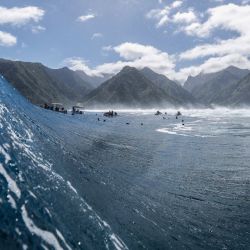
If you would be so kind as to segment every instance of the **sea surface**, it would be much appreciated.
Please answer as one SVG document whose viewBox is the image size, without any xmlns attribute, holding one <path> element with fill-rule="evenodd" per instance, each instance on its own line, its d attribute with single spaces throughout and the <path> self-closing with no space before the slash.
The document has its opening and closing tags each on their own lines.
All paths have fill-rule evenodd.
<svg viewBox="0 0 250 250">
<path fill-rule="evenodd" d="M 119 116 L 111 119 L 103 117 L 101 111 L 87 112 L 83 115 L 66 115 L 42 109 L 31 104 L 27 101 L 0 76 L 0 249 L 166 249 L 250 249 L 250 109 L 234 110 L 224 109 L 202 110 L 180 110 L 183 115 L 176 120 L 176 110 L 161 110 L 164 115 L 154 116 L 155 110 L 129 110 L 118 111 Z"/>
</svg>

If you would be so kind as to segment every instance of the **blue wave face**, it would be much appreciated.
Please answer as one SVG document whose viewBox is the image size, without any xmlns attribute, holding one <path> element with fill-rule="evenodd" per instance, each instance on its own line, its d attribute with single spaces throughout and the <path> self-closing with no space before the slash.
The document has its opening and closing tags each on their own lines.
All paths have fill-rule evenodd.
<svg viewBox="0 0 250 250">
<path fill-rule="evenodd" d="M 0 141 L 0 216 L 1 220 L 0 231 L 0 249 L 19 249 L 28 247 L 32 249 L 48 248 L 55 249 L 80 249 L 84 247 L 111 248 L 127 248 L 122 241 L 112 230 L 108 223 L 100 217 L 86 201 L 78 193 L 73 184 L 74 179 L 66 177 L 67 173 L 63 167 L 67 165 L 73 168 L 76 175 L 79 170 L 79 165 L 71 152 L 66 149 L 63 144 L 50 127 L 53 127 L 53 113 L 42 110 L 30 104 L 21 96 L 1 77 L 0 82 L 0 124 L 1 128 Z"/>
<path fill-rule="evenodd" d="M 27 101 L 0 76 L 0 249 L 78 249 L 188 249 L 247 249 L 249 245 L 250 207 L 249 195 L 250 185 L 249 153 L 250 143 L 250 117 L 246 111 L 241 113 L 225 111 L 182 111 L 189 115 L 176 119 L 174 110 L 172 115 L 155 116 L 154 112 L 122 113 L 116 118 L 106 119 L 99 113 L 91 113 L 81 116 L 66 115 L 38 108 Z"/>
</svg>

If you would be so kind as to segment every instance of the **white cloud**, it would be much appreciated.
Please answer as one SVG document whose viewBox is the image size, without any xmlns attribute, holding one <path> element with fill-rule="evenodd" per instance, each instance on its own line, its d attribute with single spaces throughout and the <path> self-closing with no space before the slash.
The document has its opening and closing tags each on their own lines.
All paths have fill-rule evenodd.
<svg viewBox="0 0 250 250">
<path fill-rule="evenodd" d="M 20 25 L 24 25 L 32 21 L 36 22 L 40 21 L 43 17 L 45 13 L 45 11 L 40 8 L 33 6 L 27 6 L 29 7 L 17 8 L 19 7 L 10 8 L 0 7 L 0 23 L 1 25 L 5 24 Z"/>
<path fill-rule="evenodd" d="M 46 31 L 46 28 L 42 26 L 38 25 L 39 26 L 33 26 L 31 30 L 33 32 L 31 33 L 37 34 L 41 32 Z"/>
<path fill-rule="evenodd" d="M 195 22 L 185 28 L 186 33 L 193 36 L 204 37 L 210 36 L 214 30 L 218 29 L 222 29 L 228 31 L 233 31 L 238 34 L 236 37 L 225 40 L 220 40 L 215 43 L 199 45 L 194 48 L 184 52 L 180 54 L 180 59 L 186 59 L 190 60 L 201 57 L 214 56 L 220 56 L 229 55 L 233 53 L 237 53 L 244 56 L 250 56 L 250 32 L 249 28 L 250 18 L 250 5 L 242 6 L 232 4 L 228 4 L 217 7 L 208 10 L 209 17 L 206 22 L 202 23 Z"/>
<path fill-rule="evenodd" d="M 94 14 L 86 14 L 88 15 L 83 15 L 79 17 L 78 18 L 77 20 L 81 22 L 85 22 L 89 20 L 93 19 L 97 16 Z"/>
<path fill-rule="evenodd" d="M 190 60 L 209 56 L 213 56 L 217 55 L 221 56 L 233 53 L 237 53 L 248 56 L 250 55 L 250 37 L 248 36 L 242 36 L 242 37 L 219 41 L 218 43 L 214 44 L 206 44 L 198 46 L 192 49 L 186 51 L 180 54 L 180 58 L 183 59 Z"/>
<path fill-rule="evenodd" d="M 67 66 L 71 69 L 75 71 L 78 70 L 84 71 L 87 75 L 92 76 L 102 76 L 102 74 L 98 72 L 94 69 L 92 69 L 86 64 L 89 63 L 85 60 L 79 57 L 71 57 L 73 58 L 68 58 L 63 61 L 63 64 Z"/>
<path fill-rule="evenodd" d="M 221 5 L 217 7 L 209 9 L 206 13 L 210 16 L 207 21 L 203 23 L 198 23 L 192 24 L 191 29 L 188 25 L 187 30 L 189 35 L 197 36 L 202 37 L 206 37 L 210 35 L 215 29 L 222 28 L 220 29 L 235 31 L 242 35 L 250 33 L 248 28 L 250 21 L 250 6 L 248 5 L 243 6 L 237 5 L 231 3 L 226 5 Z"/>
<path fill-rule="evenodd" d="M 126 60 L 134 60 L 139 59 L 145 56 L 149 55 L 158 54 L 160 51 L 152 46 L 147 46 L 136 43 L 129 43 L 127 42 L 115 47 L 114 46 L 114 51 L 118 53 L 120 56 Z"/>
<path fill-rule="evenodd" d="M 178 8 L 182 6 L 183 2 L 184 1 L 174 1 L 171 6 L 173 8 Z"/>
<path fill-rule="evenodd" d="M 45 13 L 46 12 L 42 9 L 38 7 L 34 6 L 29 6 L 20 8 L 18 7 L 8 8 L 0 6 L 0 25 L 9 25 L 20 26 L 25 25 L 31 22 L 39 22 L 43 17 Z M 0 46 L 8 46 L 6 47 L 14 46 L 17 42 L 17 38 L 11 34 L 6 32 L 0 31 Z M 34 26 L 32 29 L 32 33 L 36 33 L 45 29 L 44 27 L 40 26 Z"/>
<path fill-rule="evenodd" d="M 169 74 L 173 75 L 175 66 L 174 62 L 174 58 L 170 56 L 165 52 L 163 52 L 151 46 L 134 43 L 124 43 L 114 47 L 108 47 L 108 50 L 112 50 L 121 56 L 121 60 L 115 62 L 107 63 L 103 64 L 91 69 L 91 68 L 87 66 L 87 62 L 85 60 L 78 58 L 70 58 L 65 60 L 64 63 L 69 67 L 74 70 L 80 69 L 84 71 L 89 75 L 97 75 L 99 76 L 105 74 L 115 74 L 119 72 L 123 67 L 128 66 L 135 67 L 139 69 L 146 67 L 149 67 L 159 73 L 162 73 L 167 75 Z"/>
<path fill-rule="evenodd" d="M 96 39 L 104 37 L 103 36 L 103 34 L 101 33 L 95 33 L 93 34 L 91 39 L 93 40 Z"/>
<path fill-rule="evenodd" d="M 183 3 L 183 1 L 175 1 L 170 5 L 160 9 L 153 9 L 149 11 L 146 15 L 146 18 L 156 20 L 156 26 L 157 28 L 161 27 L 165 25 L 169 22 L 171 21 L 170 18 L 171 11 L 174 9 L 181 7 L 181 6 Z M 162 3 L 162 1 L 159 2 Z"/>
<path fill-rule="evenodd" d="M 174 15 L 173 16 L 172 21 L 176 23 L 191 23 L 197 21 L 197 19 L 196 15 L 193 10 L 192 11 L 191 9 L 186 12 L 178 12 Z"/>
<path fill-rule="evenodd" d="M 243 0 L 242 3 L 244 5 L 249 4 L 250 2 L 250 0 Z"/>
<path fill-rule="evenodd" d="M 80 68 L 90 75 L 114 74 L 118 72 L 126 65 L 138 68 L 149 67 L 155 71 L 176 80 L 183 82 L 190 75 L 196 75 L 202 72 L 207 73 L 216 72 L 232 65 L 241 68 L 246 68 L 250 69 L 250 31 L 249 27 L 250 19 L 250 6 L 246 5 L 226 4 L 211 8 L 203 15 L 198 14 L 192 9 L 182 12 L 176 10 L 180 5 L 175 8 L 175 12 L 173 12 L 173 4 L 160 9 L 153 9 L 147 14 L 147 18 L 156 20 L 156 26 L 160 27 L 169 23 L 174 23 L 180 25 L 180 30 L 191 36 L 207 38 L 212 35 L 214 31 L 221 29 L 225 31 L 235 32 L 233 36 L 229 39 L 220 40 L 218 39 L 212 43 L 205 43 L 183 52 L 176 55 L 171 55 L 152 46 L 135 43 L 123 43 L 117 46 L 110 46 L 102 48 L 105 51 L 112 51 L 120 56 L 119 61 L 107 63 L 92 68 L 87 65 L 87 62 L 82 59 L 71 61 L 71 65 L 67 64 L 72 68 Z M 190 67 L 186 67 L 176 71 L 176 58 L 181 61 L 184 60 L 192 60 L 198 58 L 206 58 L 204 62 L 199 65 L 195 65 Z"/>
<path fill-rule="evenodd" d="M 88 66 L 88 62 L 81 58 L 68 58 L 63 63 L 73 70 L 83 70 L 87 74 L 91 76 L 101 76 L 105 74 L 115 74 L 119 72 L 123 67 L 128 66 L 135 67 L 139 69 L 146 67 L 148 67 L 158 73 L 163 74 L 172 79 L 182 82 L 186 80 L 189 75 L 197 75 L 201 72 L 206 73 L 216 72 L 220 70 L 224 69 L 229 66 L 233 65 L 240 68 L 250 68 L 250 62 L 247 57 L 236 53 L 232 53 L 229 55 L 214 57 L 207 59 L 203 64 L 199 65 L 183 68 L 176 72 L 175 57 L 168 54 L 168 53 L 161 51 L 156 48 L 152 46 L 139 44 L 135 43 L 124 43 L 114 47 L 108 46 L 106 50 L 111 51 L 111 50 L 119 55 L 121 59 L 115 62 L 105 63 L 92 68 Z"/>
<path fill-rule="evenodd" d="M 9 33 L 8 33 L 1 31 L 0 32 L 0 46 L 10 47 L 16 45 L 17 41 L 17 38 Z"/>
<path fill-rule="evenodd" d="M 233 65 L 234 66 L 244 69 L 250 69 L 250 62 L 248 58 L 239 54 L 232 53 L 232 54 L 220 57 L 213 57 L 208 59 L 203 63 L 200 65 L 183 68 L 180 71 L 175 74 L 174 78 L 179 80 L 182 81 L 186 79 L 189 75 L 195 76 L 202 72 L 203 73 L 212 73 L 217 72 L 226 68 Z"/>
<path fill-rule="evenodd" d="M 169 20 L 170 7 L 167 6 L 162 9 L 155 9 L 149 10 L 151 11 L 147 13 L 146 17 L 149 19 L 153 19 L 157 21 L 156 27 L 158 28 L 162 26 L 167 24 Z"/>
<path fill-rule="evenodd" d="M 107 46 L 103 46 L 102 49 L 104 51 L 112 51 L 113 49 L 111 45 Z"/>
<path fill-rule="evenodd" d="M 146 18 L 151 19 L 153 19 L 157 21 L 156 26 L 158 28 L 168 24 L 169 23 L 188 23 L 186 24 L 192 23 L 198 20 L 198 19 L 193 9 L 190 8 L 190 9 L 185 12 L 178 12 L 174 14 L 173 13 L 174 10 L 180 8 L 184 2 L 180 1 L 174 1 L 172 4 L 161 9 L 153 9 L 147 13 Z"/>
<path fill-rule="evenodd" d="M 210 2 L 213 2 L 222 3 L 226 0 L 210 0 Z"/>
</svg>

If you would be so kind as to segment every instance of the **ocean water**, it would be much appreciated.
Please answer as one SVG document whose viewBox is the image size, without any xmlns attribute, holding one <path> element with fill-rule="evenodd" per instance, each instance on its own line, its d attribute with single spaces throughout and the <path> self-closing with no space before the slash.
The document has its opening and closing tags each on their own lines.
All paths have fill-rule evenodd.
<svg viewBox="0 0 250 250">
<path fill-rule="evenodd" d="M 250 109 L 236 110 L 223 109 L 205 110 L 181 110 L 183 116 L 176 120 L 176 110 L 163 110 L 168 115 L 154 116 L 154 110 L 127 110 L 119 111 L 119 117 L 111 119 L 104 118 L 101 111 L 88 112 L 82 116 L 63 115 L 33 106 L 17 93 L 4 79 L 0 77 L 0 249 L 228 249 L 250 249 Z"/>
</svg>

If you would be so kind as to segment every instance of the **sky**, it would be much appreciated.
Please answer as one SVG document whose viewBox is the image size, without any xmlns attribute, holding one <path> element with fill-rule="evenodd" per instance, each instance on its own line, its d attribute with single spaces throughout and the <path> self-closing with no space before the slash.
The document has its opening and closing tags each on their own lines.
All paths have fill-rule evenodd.
<svg viewBox="0 0 250 250">
<path fill-rule="evenodd" d="M 58 68 L 66 66 L 74 70 L 82 70 L 90 76 L 101 76 L 105 74 L 116 74 L 126 65 L 139 68 L 149 67 L 158 73 L 163 74 L 172 79 L 182 82 L 190 75 L 194 76 L 200 73 L 207 73 L 216 72 L 232 65 L 241 68 L 250 68 L 250 0 L 159 0 L 42 0 L 0 0 L 0 57 L 5 59 L 39 62 L 53 68 Z"/>
</svg>

